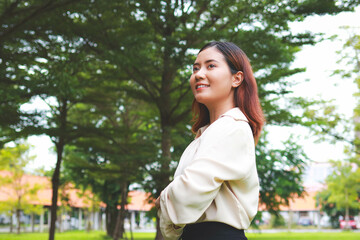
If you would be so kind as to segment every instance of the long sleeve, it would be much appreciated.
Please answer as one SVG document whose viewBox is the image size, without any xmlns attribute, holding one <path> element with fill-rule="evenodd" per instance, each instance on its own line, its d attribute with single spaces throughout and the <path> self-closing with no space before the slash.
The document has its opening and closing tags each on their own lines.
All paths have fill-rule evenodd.
<svg viewBox="0 0 360 240">
<path fill-rule="evenodd" d="M 160 198 L 161 211 L 159 213 L 162 220 L 164 235 L 168 235 L 172 237 L 165 239 L 176 239 L 181 232 L 180 230 L 174 228 L 174 224 L 182 228 L 187 224 L 196 222 L 204 213 L 209 207 L 218 193 L 224 181 L 235 181 L 247 178 L 250 169 L 254 167 L 255 161 L 252 161 L 254 153 L 254 142 L 250 128 L 246 122 L 240 121 L 236 121 L 231 118 L 225 117 L 213 123 L 204 133 L 200 140 L 200 145 L 194 158 L 181 175 L 177 176 L 163 191 Z"/>
</svg>

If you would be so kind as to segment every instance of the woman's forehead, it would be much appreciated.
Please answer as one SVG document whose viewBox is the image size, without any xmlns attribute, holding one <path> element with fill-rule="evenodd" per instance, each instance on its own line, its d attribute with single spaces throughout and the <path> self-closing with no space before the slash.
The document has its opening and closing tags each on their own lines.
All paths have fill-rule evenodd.
<svg viewBox="0 0 360 240">
<path fill-rule="evenodd" d="M 215 47 L 210 47 L 200 52 L 197 56 L 195 63 L 202 63 L 208 61 L 212 59 L 220 62 L 221 61 L 225 61 L 225 59 L 222 53 Z"/>
</svg>

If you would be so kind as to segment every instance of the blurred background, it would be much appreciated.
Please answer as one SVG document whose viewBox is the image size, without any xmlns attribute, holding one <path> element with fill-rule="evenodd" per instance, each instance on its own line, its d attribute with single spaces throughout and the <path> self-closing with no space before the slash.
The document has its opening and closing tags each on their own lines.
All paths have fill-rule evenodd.
<svg viewBox="0 0 360 240">
<path fill-rule="evenodd" d="M 111 239 L 127 238 L 128 233 L 150 232 L 150 239 L 162 239 L 153 202 L 171 180 L 182 152 L 195 136 L 190 131 L 192 123 L 191 105 L 193 97 L 188 82 L 198 50 L 209 41 L 232 41 L 244 50 L 250 59 L 258 83 L 260 100 L 266 117 L 266 124 L 256 149 L 258 170 L 261 189 L 259 211 L 248 232 L 314 231 L 323 232 L 344 229 L 360 229 L 359 111 L 360 51 L 360 2 L 356 0 L 246 1 L 242 0 L 212 1 L 169 0 L 164 1 L 32 0 L 0 0 L 0 239 L 13 236 L 4 233 L 40 232 L 43 239 L 54 239 L 55 235 L 76 230 L 97 231 Z"/>
</svg>

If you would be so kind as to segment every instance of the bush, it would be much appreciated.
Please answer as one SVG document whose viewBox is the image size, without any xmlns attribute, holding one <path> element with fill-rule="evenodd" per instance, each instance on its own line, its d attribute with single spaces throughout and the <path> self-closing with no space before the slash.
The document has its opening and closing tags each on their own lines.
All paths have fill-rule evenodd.
<svg viewBox="0 0 360 240">
<path fill-rule="evenodd" d="M 273 228 L 281 227 L 285 226 L 285 221 L 283 217 L 279 214 L 273 214 L 270 219 L 270 227 Z"/>
</svg>

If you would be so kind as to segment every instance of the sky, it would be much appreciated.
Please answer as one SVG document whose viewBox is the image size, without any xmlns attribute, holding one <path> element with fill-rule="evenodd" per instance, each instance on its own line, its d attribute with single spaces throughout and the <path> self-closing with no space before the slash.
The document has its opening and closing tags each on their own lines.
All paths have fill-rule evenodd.
<svg viewBox="0 0 360 240">
<path fill-rule="evenodd" d="M 344 79 L 339 76 L 332 76 L 333 70 L 347 68 L 342 64 L 336 62 L 341 58 L 337 51 L 342 50 L 345 40 L 350 36 L 349 31 L 342 28 L 343 26 L 352 26 L 359 35 L 360 31 L 360 7 L 357 7 L 355 12 L 346 12 L 333 16 L 328 15 L 322 16 L 314 16 L 306 18 L 304 22 L 294 23 L 290 25 L 294 33 L 308 30 L 312 32 L 323 32 L 325 38 L 337 35 L 339 36 L 333 40 L 325 40 L 313 46 L 304 46 L 300 52 L 296 54 L 296 59 L 293 64 L 293 67 L 306 67 L 306 72 L 295 75 L 291 78 L 303 79 L 307 81 L 298 85 L 293 88 L 295 96 L 301 96 L 310 99 L 318 100 L 322 99 L 327 100 L 334 100 L 333 104 L 337 106 L 337 112 L 343 114 L 346 118 L 351 119 L 355 105 L 355 100 L 352 94 L 357 88 L 352 79 Z M 303 145 L 303 148 L 310 160 L 317 162 L 325 162 L 331 160 L 342 160 L 346 157 L 344 153 L 344 143 L 338 142 L 335 144 L 330 144 L 326 142 L 320 143 L 314 143 L 318 138 L 308 136 L 311 135 L 302 128 L 296 128 L 272 127 L 269 136 L 276 147 L 281 147 L 281 141 L 286 140 L 290 133 L 300 135 L 299 144 Z"/>
<path fill-rule="evenodd" d="M 340 36 L 335 40 L 325 40 L 313 46 L 304 46 L 300 52 L 296 54 L 296 59 L 292 66 L 293 68 L 300 67 L 306 67 L 306 72 L 297 74 L 291 78 L 309 80 L 298 85 L 293 88 L 295 96 L 300 96 L 312 99 L 321 99 L 328 100 L 335 99 L 334 104 L 338 106 L 338 112 L 344 114 L 347 118 L 351 118 L 355 104 L 355 100 L 352 95 L 356 87 L 351 79 L 343 79 L 338 76 L 330 76 L 335 69 L 340 69 L 345 67 L 337 63 L 340 57 L 335 51 L 341 50 L 345 40 L 349 36 L 348 32 L 340 27 L 347 26 L 357 27 L 355 31 L 360 32 L 360 7 L 358 7 L 355 12 L 347 12 L 341 13 L 335 16 L 314 16 L 306 18 L 304 22 L 295 23 L 291 23 L 290 27 L 294 33 L 307 31 L 316 32 L 323 32 L 325 38 L 334 35 Z M 289 136 L 289 133 L 293 133 L 298 136 L 298 140 L 299 144 L 303 145 L 305 152 L 310 159 L 317 162 L 325 162 L 329 160 L 342 160 L 345 156 L 343 153 L 344 147 L 343 143 L 332 144 L 326 143 L 314 143 L 316 138 L 307 136 L 310 135 L 300 128 L 287 128 L 274 126 L 269 129 L 269 139 L 271 144 L 275 147 L 282 147 L 281 142 L 286 140 Z M 49 170 L 55 167 L 56 160 L 56 156 L 53 150 L 53 145 L 49 138 L 45 136 L 32 136 L 27 140 L 32 146 L 31 154 L 36 155 L 36 159 L 27 167 L 31 171 L 40 168 L 44 168 Z"/>
</svg>

